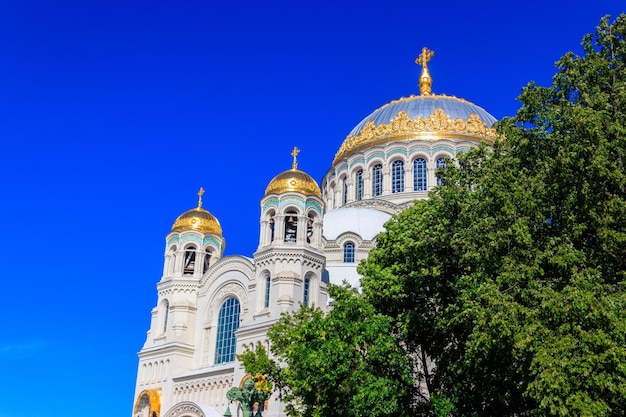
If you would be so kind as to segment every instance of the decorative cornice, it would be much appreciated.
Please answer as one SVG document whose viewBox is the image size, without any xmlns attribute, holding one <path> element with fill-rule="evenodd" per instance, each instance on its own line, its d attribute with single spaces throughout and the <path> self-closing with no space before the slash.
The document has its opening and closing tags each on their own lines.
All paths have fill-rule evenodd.
<svg viewBox="0 0 626 417">
<path fill-rule="evenodd" d="M 383 123 L 377 126 L 370 119 L 357 135 L 348 136 L 342 144 L 333 161 L 333 165 L 367 146 L 379 143 L 390 142 L 394 140 L 411 138 L 426 134 L 462 135 L 467 140 L 476 142 L 485 141 L 492 145 L 498 134 L 495 129 L 489 127 L 481 120 L 479 116 L 473 113 L 465 121 L 460 118 L 453 119 L 440 108 L 436 108 L 428 118 L 419 117 L 413 120 L 405 110 L 401 111 L 388 123 Z"/>
<path fill-rule="evenodd" d="M 234 368 L 231 362 L 231 366 L 223 367 L 219 366 L 214 366 L 206 368 L 199 372 L 188 373 L 178 376 L 172 378 L 172 380 L 175 384 L 175 388 L 176 387 L 183 383 L 196 380 L 202 378 L 209 378 L 212 380 L 218 380 L 224 378 L 232 378 L 232 373 L 234 372 Z"/>
<path fill-rule="evenodd" d="M 155 346 L 143 349 L 137 354 L 141 360 L 153 358 L 162 356 L 168 354 L 180 354 L 188 356 L 194 356 L 195 349 L 190 345 L 186 344 L 182 344 L 179 342 L 173 342 L 168 344 Z"/>
</svg>

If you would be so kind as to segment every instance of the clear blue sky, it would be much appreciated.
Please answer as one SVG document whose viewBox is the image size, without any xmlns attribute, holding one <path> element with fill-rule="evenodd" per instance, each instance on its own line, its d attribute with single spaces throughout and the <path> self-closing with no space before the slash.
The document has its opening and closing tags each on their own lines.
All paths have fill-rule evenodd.
<svg viewBox="0 0 626 417">
<path fill-rule="evenodd" d="M 162 269 L 165 237 L 177 215 L 195 206 L 199 186 L 205 187 L 204 206 L 220 220 L 226 240 L 226 254 L 252 255 L 258 242 L 259 201 L 271 177 L 291 167 L 290 151 L 296 144 L 301 150 L 299 167 L 320 181 L 345 136 L 364 116 L 392 99 L 416 93 L 419 67 L 413 64 L 423 45 L 437 52 L 429 67 L 434 80 L 433 91 L 465 98 L 487 109 L 497 118 L 516 113 L 519 90 L 530 80 L 546 86 L 555 72 L 554 62 L 567 51 L 579 52 L 582 35 L 592 32 L 602 15 L 622 12 L 626 4 L 617 0 L 493 1 L 383 1 L 249 2 L 101 0 L 69 1 L 0 0 L 0 214 L 3 228 L 0 243 L 0 417 L 129 416 L 132 410 L 138 352 L 144 343 Z"/>
</svg>

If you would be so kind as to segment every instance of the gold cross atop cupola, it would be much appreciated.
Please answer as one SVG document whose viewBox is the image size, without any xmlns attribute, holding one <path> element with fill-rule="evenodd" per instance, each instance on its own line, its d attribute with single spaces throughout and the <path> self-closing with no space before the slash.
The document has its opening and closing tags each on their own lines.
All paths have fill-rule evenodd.
<svg viewBox="0 0 626 417">
<path fill-rule="evenodd" d="M 300 152 L 300 151 L 295 145 L 293 149 L 294 150 L 290 153 L 293 157 L 292 169 L 295 170 L 297 169 L 297 156 Z"/>
<path fill-rule="evenodd" d="M 430 50 L 426 47 L 423 47 L 421 53 L 416 60 L 416 64 L 421 65 L 422 69 L 421 74 L 419 79 L 420 95 L 430 95 L 431 93 L 432 79 L 429 73 L 427 65 L 428 63 L 435 54 L 434 51 Z"/>
<path fill-rule="evenodd" d="M 198 209 L 202 208 L 202 197 L 205 192 L 204 188 L 202 186 L 197 194 L 198 196 Z"/>
</svg>

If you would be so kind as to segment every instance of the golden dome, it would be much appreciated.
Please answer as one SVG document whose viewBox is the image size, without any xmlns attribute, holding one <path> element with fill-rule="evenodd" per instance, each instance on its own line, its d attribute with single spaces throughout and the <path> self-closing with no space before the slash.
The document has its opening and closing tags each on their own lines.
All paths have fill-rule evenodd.
<svg viewBox="0 0 626 417">
<path fill-rule="evenodd" d="M 205 189 L 201 188 L 198 194 L 199 198 L 198 207 L 187 211 L 179 216 L 174 223 L 171 231 L 176 232 L 195 230 L 204 233 L 212 233 L 221 236 L 222 234 L 222 230 L 218 220 L 208 211 L 202 208 L 202 195 Z"/>
<path fill-rule="evenodd" d="M 432 79 L 426 65 L 434 55 L 433 51 L 423 48 L 422 53 L 415 62 L 423 66 L 419 81 L 420 89 L 420 96 L 413 95 L 392 101 L 377 109 L 365 118 L 349 133 L 335 156 L 333 164 L 369 147 L 402 140 L 454 138 L 476 142 L 485 141 L 491 145 L 496 138 L 497 133 L 493 126 L 497 119 L 480 107 L 470 102 L 453 96 L 436 95 L 431 92 Z"/>
<path fill-rule="evenodd" d="M 297 192 L 309 196 L 315 196 L 321 199 L 321 191 L 316 181 L 306 173 L 297 169 L 297 164 L 296 157 L 299 152 L 298 148 L 294 147 L 292 154 L 294 159 L 292 169 L 283 172 L 272 179 L 266 189 L 265 196 L 272 194 L 281 194 L 287 192 Z"/>
</svg>

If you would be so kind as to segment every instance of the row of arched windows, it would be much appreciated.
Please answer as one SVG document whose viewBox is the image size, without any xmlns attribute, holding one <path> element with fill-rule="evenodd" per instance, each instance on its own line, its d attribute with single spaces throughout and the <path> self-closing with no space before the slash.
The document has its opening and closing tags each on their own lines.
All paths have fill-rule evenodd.
<svg viewBox="0 0 626 417">
<path fill-rule="evenodd" d="M 190 245 L 184 248 L 182 263 L 182 271 L 183 275 L 194 275 L 195 271 L 199 268 L 201 274 L 204 274 L 208 269 L 211 262 L 212 252 L 209 247 L 205 248 L 205 253 L 198 252 L 197 248 L 193 245 Z M 176 246 L 172 246 L 167 254 L 165 270 L 168 274 L 174 273 L 177 268 L 181 268 L 180 264 L 177 267 L 177 259 L 180 255 Z"/>
<path fill-rule="evenodd" d="M 419 158 L 413 159 L 413 191 L 427 191 L 428 187 L 427 162 L 425 158 Z M 395 160 L 391 166 L 391 193 L 399 193 L 405 191 L 405 163 L 401 160 Z M 371 169 L 371 194 L 373 198 L 382 195 L 383 191 L 383 164 L 376 164 Z M 363 180 L 364 174 L 363 169 L 360 169 L 355 172 L 354 179 L 354 195 L 355 201 L 361 201 L 364 197 L 364 184 Z M 347 204 L 348 198 L 348 191 L 347 180 L 342 181 L 341 199 L 343 205 Z M 445 165 L 445 157 L 440 157 L 436 159 L 436 170 Z M 440 185 L 439 179 L 436 185 Z"/>
<path fill-rule="evenodd" d="M 158 382 L 167 378 L 170 363 L 169 359 L 165 361 L 146 363 L 143 364 L 142 369 L 140 380 L 142 384 L 143 383 Z"/>
<path fill-rule="evenodd" d="M 307 243 L 311 243 L 314 235 L 314 230 L 315 214 L 311 211 L 306 218 L 306 223 L 303 224 L 297 211 L 290 209 L 285 212 L 282 226 L 283 234 L 281 241 L 287 243 L 297 243 L 299 226 L 306 226 L 305 238 Z M 265 238 L 261 239 L 266 239 L 267 243 L 273 242 L 276 238 L 277 225 L 275 220 L 276 214 L 273 209 L 268 212 L 268 228 L 269 235 Z"/>
</svg>

